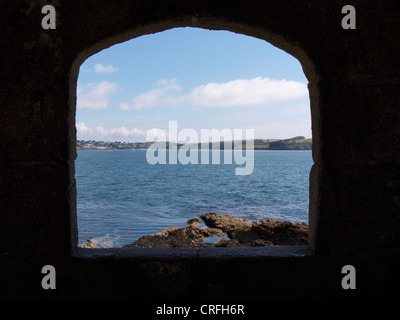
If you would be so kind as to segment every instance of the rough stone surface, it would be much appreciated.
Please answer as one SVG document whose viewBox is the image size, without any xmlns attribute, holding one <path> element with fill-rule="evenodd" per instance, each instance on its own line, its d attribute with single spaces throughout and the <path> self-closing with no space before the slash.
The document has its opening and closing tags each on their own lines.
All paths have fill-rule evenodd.
<svg viewBox="0 0 400 320">
<path fill-rule="evenodd" d="M 396 298 L 400 281 L 399 271 L 400 219 L 400 153 L 399 88 L 400 78 L 400 35 L 399 31 L 400 7 L 398 0 L 354 1 L 350 2 L 356 9 L 356 30 L 344 30 L 341 26 L 342 8 L 348 1 L 282 0 L 191 0 L 75 0 L 21 0 L 0 2 L 0 68 L 1 72 L 0 103 L 0 298 L 85 299 L 158 299 L 162 298 L 225 299 L 311 299 Z M 309 83 L 311 110 L 314 166 L 310 174 L 310 208 L 308 242 L 314 255 L 256 256 L 237 254 L 239 248 L 203 248 L 194 253 L 175 248 L 148 248 L 145 255 L 142 248 L 125 248 L 123 253 L 77 248 L 76 205 L 76 187 L 74 179 L 76 89 L 79 67 L 90 56 L 112 45 L 144 35 L 175 27 L 194 27 L 230 31 L 260 38 L 287 52 L 300 61 Z M 46 4 L 53 4 L 57 13 L 57 30 L 43 30 L 41 7 Z M 57 290 L 43 290 L 41 268 L 49 263 L 57 269 Z M 357 269 L 357 290 L 343 290 L 341 268 L 349 263 Z M 204 254 L 213 249 L 221 249 L 221 256 Z M 170 250 L 170 254 L 160 253 L 160 249 Z"/>
<path fill-rule="evenodd" d="M 225 215 L 219 215 L 212 213 L 201 216 L 202 220 L 210 227 L 220 229 L 227 234 L 230 239 L 237 241 L 239 245 L 258 246 L 287 245 L 307 244 L 308 230 L 308 224 L 304 223 L 295 223 L 287 221 L 281 221 L 274 219 L 269 219 L 250 221 L 246 219 L 242 219 Z"/>
<path fill-rule="evenodd" d="M 203 241 L 212 236 L 223 236 L 224 234 L 220 229 L 212 228 L 200 228 L 194 221 L 190 221 L 189 226 L 180 228 L 175 226 L 167 228 L 153 235 L 144 236 L 131 244 L 124 245 L 125 248 L 132 247 L 190 247 L 199 248 L 213 245 L 207 243 L 203 243 Z"/>
<path fill-rule="evenodd" d="M 189 226 L 185 227 L 180 227 L 173 226 L 163 230 L 155 234 L 144 236 L 132 243 L 124 246 L 125 248 L 134 247 L 189 247 L 194 248 L 217 247 L 266 246 L 283 245 L 307 245 L 308 224 L 304 223 L 295 223 L 270 219 L 255 221 L 233 217 L 228 215 L 222 215 L 213 213 L 205 214 L 200 217 L 208 227 L 204 228 L 196 225 L 201 221 L 197 219 L 192 219 L 188 221 Z M 208 238 L 214 236 L 222 237 L 215 243 L 205 242 Z M 221 238 L 226 234 L 229 238 Z"/>
</svg>

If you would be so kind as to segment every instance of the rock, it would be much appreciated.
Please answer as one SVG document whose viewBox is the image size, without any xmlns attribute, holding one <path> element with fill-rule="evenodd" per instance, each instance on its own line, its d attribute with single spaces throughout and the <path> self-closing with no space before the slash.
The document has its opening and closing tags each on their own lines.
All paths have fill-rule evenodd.
<svg viewBox="0 0 400 320">
<path fill-rule="evenodd" d="M 161 235 L 165 236 L 168 236 L 170 232 L 173 232 L 179 229 L 181 229 L 175 226 L 170 226 L 172 227 L 169 227 L 160 231 L 154 235 L 163 236 Z"/>
<path fill-rule="evenodd" d="M 83 248 L 94 248 L 96 247 L 93 241 L 91 240 L 93 239 L 87 239 L 87 243 L 85 244 L 81 244 L 80 247 Z"/>
<path fill-rule="evenodd" d="M 186 227 L 178 227 L 174 226 L 164 229 L 153 235 L 144 236 L 131 244 L 126 245 L 122 247 L 194 247 L 204 247 L 213 246 L 213 243 L 201 243 L 208 237 L 217 235 L 221 237 L 225 235 L 220 229 L 212 228 L 201 228 L 196 225 L 201 221 L 197 219 L 198 221 L 193 221 Z"/>
<path fill-rule="evenodd" d="M 251 245 L 255 244 L 259 245 L 261 242 L 257 240 L 267 241 L 264 243 L 270 245 L 288 245 L 307 244 L 308 234 L 308 224 L 304 223 L 297 223 L 286 221 L 282 221 L 274 219 L 256 220 L 250 224 L 248 219 L 243 219 L 224 215 L 220 215 L 213 213 L 207 213 L 209 214 L 202 215 L 201 218 L 207 226 L 218 228 L 226 232 L 230 239 L 238 240 L 240 244 L 244 244 Z"/>
<path fill-rule="evenodd" d="M 215 247 L 236 247 L 241 246 L 240 242 L 237 240 L 233 240 L 222 238 L 216 243 Z"/>
<path fill-rule="evenodd" d="M 274 245 L 271 241 L 262 239 L 255 239 L 257 240 L 253 240 L 250 244 L 250 246 L 264 246 L 268 247 L 270 246 L 274 246 Z"/>
<path fill-rule="evenodd" d="M 205 214 L 200 217 L 204 222 L 207 226 L 220 229 L 225 232 L 228 232 L 239 229 L 243 229 L 250 228 L 251 225 L 247 224 L 248 219 L 246 219 L 238 218 L 226 215 L 221 215 L 213 213 L 207 213 L 209 214 Z"/>
<path fill-rule="evenodd" d="M 132 243 L 124 246 L 124 248 L 131 247 L 190 247 L 194 248 L 213 247 L 228 247 L 261 246 L 294 245 L 307 244 L 308 234 L 308 224 L 304 223 L 295 223 L 287 221 L 281 221 L 274 219 L 270 219 L 250 221 L 250 220 L 212 213 L 208 213 L 200 217 L 204 222 L 208 228 L 202 228 L 198 226 L 202 221 L 196 218 L 188 220 L 188 227 L 180 227 L 172 226 L 162 230 L 155 234 L 144 236 Z M 216 243 L 203 243 L 207 238 L 213 236 L 223 236 L 227 235 L 229 239 L 222 238 Z"/>
<path fill-rule="evenodd" d="M 255 232 L 259 234 L 261 239 L 268 240 L 272 242 L 276 245 L 290 245 L 307 244 L 308 238 L 308 223 L 302 223 L 285 221 L 281 221 L 274 219 L 265 219 L 267 220 L 262 220 L 257 223 L 253 224 L 252 229 Z"/>
<path fill-rule="evenodd" d="M 130 244 L 122 246 L 124 247 L 122 248 L 135 247 L 142 247 L 146 248 L 157 247 L 172 247 L 172 241 L 167 237 L 169 236 L 156 234 L 154 235 L 147 235 L 140 238 L 134 242 Z"/>
<path fill-rule="evenodd" d="M 190 225 L 193 224 L 200 224 L 201 222 L 201 220 L 197 218 L 192 218 L 194 219 L 190 219 L 186 222 Z"/>
</svg>

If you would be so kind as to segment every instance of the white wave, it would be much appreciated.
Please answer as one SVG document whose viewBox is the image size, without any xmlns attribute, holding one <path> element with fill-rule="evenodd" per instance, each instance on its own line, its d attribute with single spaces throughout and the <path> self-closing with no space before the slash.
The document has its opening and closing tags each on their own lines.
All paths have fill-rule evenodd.
<svg viewBox="0 0 400 320">
<path fill-rule="evenodd" d="M 118 241 L 120 237 L 118 235 L 112 234 L 106 234 L 106 235 L 89 239 L 88 238 L 87 243 L 79 245 L 81 246 L 79 247 L 88 248 L 111 248 L 115 247 L 115 243 L 118 242 Z"/>
</svg>

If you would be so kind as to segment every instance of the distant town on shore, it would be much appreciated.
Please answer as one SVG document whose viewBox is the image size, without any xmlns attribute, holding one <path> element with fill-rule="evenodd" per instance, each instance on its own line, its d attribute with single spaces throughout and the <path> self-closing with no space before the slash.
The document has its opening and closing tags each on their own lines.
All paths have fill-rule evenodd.
<svg viewBox="0 0 400 320">
<path fill-rule="evenodd" d="M 157 142 L 122 142 L 118 141 L 112 142 L 97 141 L 91 140 L 85 141 L 81 140 L 77 140 L 77 144 L 76 146 L 77 150 L 145 150 L 155 143 L 158 144 L 158 148 L 162 148 L 162 146 L 168 149 L 180 149 L 184 144 L 182 143 L 173 143 L 165 142 L 161 143 Z M 254 150 L 312 150 L 312 138 L 307 139 L 303 136 L 298 136 L 288 139 L 253 139 Z M 246 140 L 236 140 L 238 141 L 210 142 L 208 145 L 209 150 L 214 148 L 223 150 L 226 145 L 235 148 L 242 146 L 242 149 L 247 149 L 249 145 Z M 207 144 L 205 145 L 198 142 L 197 147 L 199 149 L 207 147 Z M 189 145 L 196 146 L 196 144 L 186 144 Z"/>
</svg>

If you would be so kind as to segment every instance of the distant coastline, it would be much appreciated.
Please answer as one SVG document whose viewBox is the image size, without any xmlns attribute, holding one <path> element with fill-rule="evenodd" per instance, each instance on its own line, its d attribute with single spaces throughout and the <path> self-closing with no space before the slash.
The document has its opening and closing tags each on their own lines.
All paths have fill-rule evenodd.
<svg viewBox="0 0 400 320">
<path fill-rule="evenodd" d="M 306 139 L 302 136 L 298 136 L 288 139 L 253 139 L 254 150 L 312 150 L 312 139 Z M 118 141 L 110 142 L 98 141 L 90 140 L 86 141 L 82 140 L 77 140 L 76 149 L 79 150 L 147 150 L 149 147 L 158 142 L 122 142 Z M 240 140 L 236 141 L 229 141 L 213 143 L 209 143 L 207 148 L 212 149 L 214 148 L 223 150 L 225 145 L 225 144 L 237 148 L 241 146 L 244 150 L 248 144 L 247 144 L 245 140 Z M 180 148 L 185 144 L 177 143 L 170 144 L 169 142 L 165 142 L 166 149 L 178 149 Z M 207 144 L 198 143 L 197 146 L 198 149 L 204 148 Z M 196 144 L 187 144 L 194 146 L 195 148 Z"/>
</svg>

